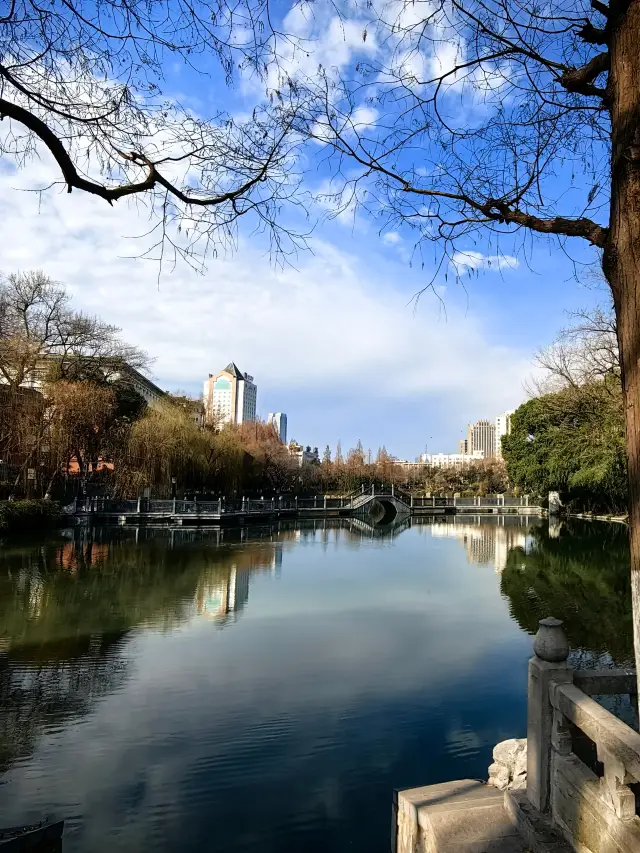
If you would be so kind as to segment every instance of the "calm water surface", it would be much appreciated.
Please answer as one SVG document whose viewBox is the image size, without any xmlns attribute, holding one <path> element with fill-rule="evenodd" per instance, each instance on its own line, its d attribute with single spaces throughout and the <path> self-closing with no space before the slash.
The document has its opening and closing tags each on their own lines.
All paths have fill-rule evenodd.
<svg viewBox="0 0 640 853">
<path fill-rule="evenodd" d="M 39 544 L 5 542 L 0 557 L 0 826 L 37 821 L 47 814 L 67 818 L 63 853 L 230 851 L 248 853 L 386 853 L 389 848 L 392 789 L 462 777 L 485 777 L 494 743 L 525 734 L 526 665 L 537 620 L 551 613 L 565 619 L 572 645 L 583 662 L 625 661 L 632 657 L 626 532 L 616 525 L 575 523 L 549 529 L 547 523 L 525 518 L 459 519 L 414 525 L 383 537 L 348 522 L 224 531 L 105 529 L 79 531 Z"/>
</svg>

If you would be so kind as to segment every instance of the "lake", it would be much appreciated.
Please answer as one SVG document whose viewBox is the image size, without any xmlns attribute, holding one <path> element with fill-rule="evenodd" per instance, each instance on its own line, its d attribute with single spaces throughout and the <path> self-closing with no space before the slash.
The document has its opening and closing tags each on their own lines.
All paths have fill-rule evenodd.
<svg viewBox="0 0 640 853">
<path fill-rule="evenodd" d="M 550 614 L 564 619 L 575 658 L 585 665 L 628 662 L 633 658 L 626 530 L 622 525 L 577 521 L 554 526 L 534 518 L 456 516 L 380 532 L 355 521 L 319 521 L 220 531 L 117 528 L 77 529 L 41 542 L 4 541 L 0 559 L 0 826 L 34 822 L 46 815 L 67 818 L 63 853 L 206 851 L 232 853 L 388 853 L 393 789 L 465 777 L 486 778 L 492 748 L 499 740 L 526 735 L 526 671 L 537 620 Z"/>
</svg>

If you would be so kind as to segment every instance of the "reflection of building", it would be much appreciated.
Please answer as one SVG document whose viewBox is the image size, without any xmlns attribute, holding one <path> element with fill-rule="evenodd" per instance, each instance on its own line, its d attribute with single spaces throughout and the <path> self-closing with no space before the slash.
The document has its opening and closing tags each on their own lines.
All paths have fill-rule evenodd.
<svg viewBox="0 0 640 853">
<path fill-rule="evenodd" d="M 278 576 L 282 573 L 283 551 L 281 543 L 276 543 L 271 564 L 271 569 L 272 573 Z"/>
<path fill-rule="evenodd" d="M 511 416 L 515 413 L 512 411 L 507 411 L 502 414 L 497 416 L 495 420 L 495 454 L 497 458 L 502 459 L 502 449 L 501 442 L 502 436 L 510 434 L 511 430 Z"/>
<path fill-rule="evenodd" d="M 283 444 L 287 444 L 287 415 L 284 413 L 268 413 L 267 423 L 273 426 L 280 440 Z"/>
<path fill-rule="evenodd" d="M 484 565 L 493 565 L 499 574 L 505 569 L 509 552 L 519 546 L 526 551 L 529 545 L 529 538 L 527 534 L 528 524 L 520 519 L 512 520 L 501 517 L 494 522 L 487 519 L 483 522 L 478 517 L 473 524 L 455 519 L 451 522 L 434 525 L 431 529 L 432 536 L 436 538 L 453 538 L 463 541 L 468 562 Z"/>
<path fill-rule="evenodd" d="M 273 542 L 255 542 L 253 546 L 238 550 L 233 553 L 231 566 L 214 562 L 200 578 L 194 600 L 196 613 L 215 620 L 220 626 L 236 620 L 248 602 L 250 579 L 255 572 L 270 572 L 275 575 L 281 575 L 283 553 L 282 544 Z M 244 540 L 242 527 L 240 531 L 240 545 Z"/>
<path fill-rule="evenodd" d="M 256 418 L 257 388 L 253 381 L 253 377 L 241 372 L 235 363 L 231 362 L 225 369 L 216 374 L 210 374 L 203 387 L 203 400 L 205 408 L 205 422 L 221 425 L 226 424 L 238 425 L 247 422 L 253 422 Z"/>
<path fill-rule="evenodd" d="M 199 587 L 197 593 L 197 609 L 200 614 L 208 616 L 222 622 L 226 622 L 229 616 L 242 610 L 248 599 L 249 589 L 249 570 L 239 569 L 234 564 L 226 577 L 214 584 L 204 584 Z"/>
</svg>

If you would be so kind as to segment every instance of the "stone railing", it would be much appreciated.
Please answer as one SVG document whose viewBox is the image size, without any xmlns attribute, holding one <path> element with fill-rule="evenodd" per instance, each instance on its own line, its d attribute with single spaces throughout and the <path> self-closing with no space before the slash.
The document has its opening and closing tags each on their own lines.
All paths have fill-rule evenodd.
<svg viewBox="0 0 640 853">
<path fill-rule="evenodd" d="M 640 734 L 594 700 L 592 696 L 627 695 L 637 710 L 637 688 L 635 672 L 627 670 L 577 671 L 568 664 L 569 648 L 559 619 L 542 619 L 534 644 L 535 655 L 529 663 L 527 752 L 527 798 L 538 812 L 549 817 L 575 850 L 581 853 L 629 853 L 640 850 Z"/>
</svg>

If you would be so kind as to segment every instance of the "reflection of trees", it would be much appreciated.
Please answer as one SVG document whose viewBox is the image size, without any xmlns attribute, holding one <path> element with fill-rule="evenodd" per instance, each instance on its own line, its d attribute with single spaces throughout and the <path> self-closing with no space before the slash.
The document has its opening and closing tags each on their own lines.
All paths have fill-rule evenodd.
<svg viewBox="0 0 640 853">
<path fill-rule="evenodd" d="M 608 652 L 618 664 L 633 660 L 632 620 L 627 529 L 621 525 L 570 521 L 552 536 L 544 526 L 532 529 L 533 543 L 527 554 L 519 547 L 509 553 L 506 568 L 502 575 L 501 590 L 509 598 L 511 612 L 522 628 L 532 633 L 537 630 L 539 619 L 551 615 L 563 619 L 572 648 L 597 652 Z"/>
<path fill-rule="evenodd" d="M 210 583 L 222 582 L 236 563 L 252 567 L 272 562 L 274 545 L 260 543 L 247 554 L 231 547 L 219 550 L 206 547 L 206 541 L 176 543 L 172 549 L 165 537 L 149 537 L 136 541 L 133 531 L 107 531 L 82 531 L 72 540 L 45 544 L 36 549 L 16 549 L 0 553 L 0 648 L 28 647 L 33 656 L 48 655 L 52 645 L 99 634 L 124 633 L 136 625 L 145 624 L 164 629 L 189 618 L 192 612 L 190 608 L 198 584 L 206 577 Z"/>
<path fill-rule="evenodd" d="M 201 614 L 222 627 L 238 619 L 249 599 L 249 579 L 257 572 L 280 573 L 286 543 L 336 539 L 355 548 L 372 533 L 354 528 L 352 519 L 314 520 L 221 531 L 198 529 L 138 529 L 132 528 L 74 529 L 72 538 L 48 540 L 35 545 L 10 543 L 0 550 L 0 773 L 19 757 L 31 753 L 42 730 L 90 712 L 96 700 L 120 686 L 129 674 L 124 651 L 131 628 L 143 625 L 165 630 Z"/>
<path fill-rule="evenodd" d="M 125 642 L 122 636 L 82 638 L 76 643 L 70 642 L 42 647 L 40 656 L 50 656 L 46 663 L 39 660 L 33 660 L 20 647 L 9 654 L 0 654 L 0 772 L 4 772 L 14 760 L 31 752 L 43 727 L 54 727 L 62 722 L 88 713 L 96 700 L 120 686 L 127 676 L 127 665 L 121 654 Z"/>
<path fill-rule="evenodd" d="M 277 545 L 260 541 L 248 549 L 233 544 L 220 550 L 209 547 L 212 536 L 186 533 L 182 541 L 171 543 L 167 536 L 138 535 L 135 530 L 76 530 L 73 539 L 49 541 L 38 545 L 16 545 L 0 550 L 0 773 L 19 757 L 31 753 L 42 730 L 89 712 L 98 698 L 121 686 L 129 669 L 123 653 L 128 632 L 141 623 L 164 629 L 193 616 L 198 609 L 197 590 L 230 589 L 227 599 L 239 608 L 247 599 L 249 572 L 278 566 Z"/>
</svg>

